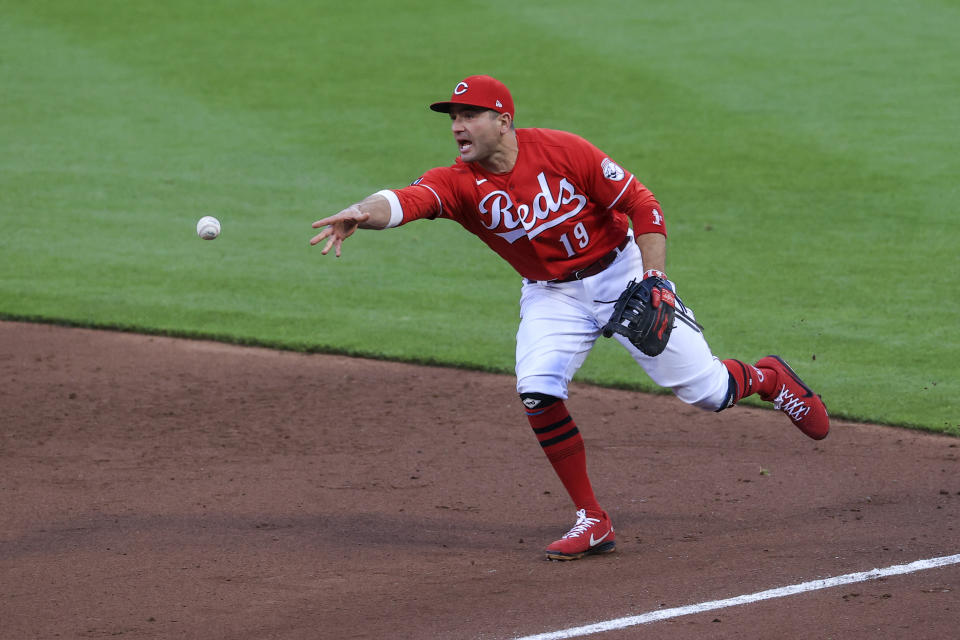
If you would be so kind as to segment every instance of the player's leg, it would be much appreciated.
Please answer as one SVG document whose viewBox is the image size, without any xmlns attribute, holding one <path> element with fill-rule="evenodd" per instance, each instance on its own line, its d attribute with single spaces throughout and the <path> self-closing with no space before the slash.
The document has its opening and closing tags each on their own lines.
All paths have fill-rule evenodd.
<svg viewBox="0 0 960 640">
<path fill-rule="evenodd" d="M 525 284 L 521 299 L 521 320 L 517 335 L 517 390 L 524 405 L 528 421 L 547 458 L 577 509 L 577 523 L 565 536 L 547 547 L 547 558 L 562 560 L 576 559 L 590 553 L 612 552 L 615 547 L 613 530 L 608 516 L 601 507 L 594 493 L 587 471 L 586 456 L 582 435 L 565 405 L 568 384 L 575 372 L 582 364 L 597 337 L 590 311 L 577 294 L 582 288 L 578 282 L 562 285 Z"/>
<path fill-rule="evenodd" d="M 829 433 L 829 417 L 822 401 L 779 356 L 768 356 L 751 365 L 736 359 L 720 360 L 713 356 L 702 334 L 678 321 L 675 326 L 666 350 L 659 356 L 652 358 L 642 353 L 621 336 L 616 336 L 656 384 L 672 389 L 678 398 L 690 404 L 710 411 L 721 411 L 734 405 L 745 397 L 756 394 L 763 400 L 773 403 L 774 408 L 784 412 L 803 433 L 814 439 L 823 439 Z"/>
<path fill-rule="evenodd" d="M 684 402 L 707 410 L 717 410 L 723 403 L 728 391 L 728 373 L 723 364 L 714 357 L 700 330 L 694 322 L 693 313 L 689 312 L 690 324 L 677 319 L 664 352 L 655 357 L 646 356 L 623 336 L 615 333 L 613 337 L 623 345 L 657 385 L 670 389 Z M 585 281 L 592 303 L 592 310 L 598 330 L 608 321 L 620 293 L 644 270 L 639 249 L 632 242 L 620 257 L 602 275 Z M 678 303 L 678 316 L 682 310 L 682 303 Z"/>
<path fill-rule="evenodd" d="M 733 406 L 743 398 L 757 393 L 762 400 L 774 403 L 774 408 L 784 412 L 803 433 L 816 440 L 825 438 L 829 431 L 829 416 L 821 398 L 812 391 L 783 359 L 778 356 L 771 355 L 760 359 L 754 366 L 735 359 L 729 359 L 722 361 L 729 373 L 729 390 L 724 403 L 717 411 Z"/>
<path fill-rule="evenodd" d="M 728 400 L 730 375 L 724 364 L 713 355 L 701 332 L 678 321 L 675 325 L 666 348 L 659 356 L 651 357 L 641 352 L 622 336 L 614 336 L 630 353 L 635 360 L 658 386 L 671 389 L 678 398 L 688 404 L 710 411 L 716 411 L 723 407 Z"/>
<path fill-rule="evenodd" d="M 601 511 L 587 473 L 585 449 L 579 429 L 566 407 L 564 400 L 553 396 L 536 392 L 522 392 L 520 397 L 525 409 L 528 421 L 544 453 L 577 509 L 592 511 Z"/>
<path fill-rule="evenodd" d="M 800 430 L 811 438 L 822 439 L 829 432 L 829 419 L 822 401 L 779 356 L 767 356 L 752 366 L 734 358 L 722 361 L 715 357 L 699 328 L 678 318 L 665 351 L 657 357 L 646 356 L 620 335 L 615 336 L 657 385 L 671 389 L 684 402 L 710 411 L 719 411 L 734 405 L 743 398 L 755 394 L 785 413 Z M 612 311 L 613 305 L 605 302 L 616 298 L 640 267 L 642 261 L 634 246 L 629 248 L 623 260 L 614 262 L 605 278 L 597 282 L 593 294 L 596 301 L 595 312 L 598 322 L 605 322 Z M 682 314 L 692 320 L 694 313 L 680 303 L 677 315 Z"/>
</svg>

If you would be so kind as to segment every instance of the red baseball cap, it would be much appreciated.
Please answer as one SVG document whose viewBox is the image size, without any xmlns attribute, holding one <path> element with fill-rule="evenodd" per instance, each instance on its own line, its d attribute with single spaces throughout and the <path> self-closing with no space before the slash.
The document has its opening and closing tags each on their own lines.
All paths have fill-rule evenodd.
<svg viewBox="0 0 960 640">
<path fill-rule="evenodd" d="M 431 104 L 430 108 L 436 112 L 449 113 L 451 105 L 458 104 L 473 106 L 494 110 L 499 113 L 508 113 L 514 118 L 514 104 L 510 92 L 503 83 L 490 76 L 484 75 L 474 75 L 466 78 L 457 83 L 449 100 Z"/>
</svg>

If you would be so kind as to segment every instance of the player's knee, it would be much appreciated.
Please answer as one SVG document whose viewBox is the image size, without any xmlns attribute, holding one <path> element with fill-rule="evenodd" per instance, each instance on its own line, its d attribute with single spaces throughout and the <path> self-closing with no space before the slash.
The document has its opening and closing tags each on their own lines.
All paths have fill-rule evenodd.
<svg viewBox="0 0 960 640">
<path fill-rule="evenodd" d="M 522 404 L 529 410 L 536 410 L 543 409 L 561 400 L 560 398 L 548 394 L 531 392 L 525 392 L 519 394 Z"/>
<path fill-rule="evenodd" d="M 567 398 L 567 386 L 568 380 L 562 375 L 555 372 L 533 373 L 518 372 L 517 383 L 517 394 L 532 393 L 538 393 L 562 399 Z"/>
<path fill-rule="evenodd" d="M 730 406 L 730 396 L 729 375 L 724 367 L 722 374 L 710 375 L 685 385 L 677 386 L 672 389 L 674 393 L 679 399 L 688 404 L 707 411 L 718 411 Z"/>
<path fill-rule="evenodd" d="M 727 390 L 719 408 L 714 409 L 715 412 L 719 412 L 736 404 L 738 396 L 738 385 L 733 375 L 728 373 L 728 383 Z"/>
</svg>

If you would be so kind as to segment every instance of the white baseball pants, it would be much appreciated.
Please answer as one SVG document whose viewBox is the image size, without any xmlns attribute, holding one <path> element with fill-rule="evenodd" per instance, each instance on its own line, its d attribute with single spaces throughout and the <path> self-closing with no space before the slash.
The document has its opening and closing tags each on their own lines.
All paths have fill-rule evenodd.
<svg viewBox="0 0 960 640">
<path fill-rule="evenodd" d="M 521 318 L 517 335 L 516 358 L 517 393 L 543 393 L 563 399 L 568 398 L 568 384 L 585 360 L 611 314 L 617 299 L 631 279 L 639 279 L 643 271 L 641 255 L 636 243 L 631 241 L 608 268 L 595 276 L 564 283 L 532 282 L 525 280 L 521 292 Z M 713 412 L 721 407 L 727 395 L 729 374 L 722 362 L 713 355 L 702 333 L 677 319 L 665 351 L 656 357 L 647 356 L 618 334 L 613 334 L 657 385 L 670 389 L 684 402 Z"/>
</svg>

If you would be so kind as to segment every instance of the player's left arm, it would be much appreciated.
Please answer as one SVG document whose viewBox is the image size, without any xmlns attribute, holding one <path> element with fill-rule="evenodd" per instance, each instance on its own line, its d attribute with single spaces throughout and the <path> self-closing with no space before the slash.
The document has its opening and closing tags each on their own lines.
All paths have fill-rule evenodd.
<svg viewBox="0 0 960 640">
<path fill-rule="evenodd" d="M 645 276 L 651 270 L 656 271 L 661 273 L 665 273 L 666 248 L 666 237 L 660 233 L 654 232 L 649 233 L 642 233 L 636 236 L 635 240 L 641 252 L 644 272 Z"/>
<path fill-rule="evenodd" d="M 666 249 L 666 230 L 661 205 L 651 191 L 635 178 L 617 207 L 629 217 L 634 231 L 635 240 L 642 254 L 643 268 L 645 273 L 651 270 L 665 273 Z"/>
</svg>

